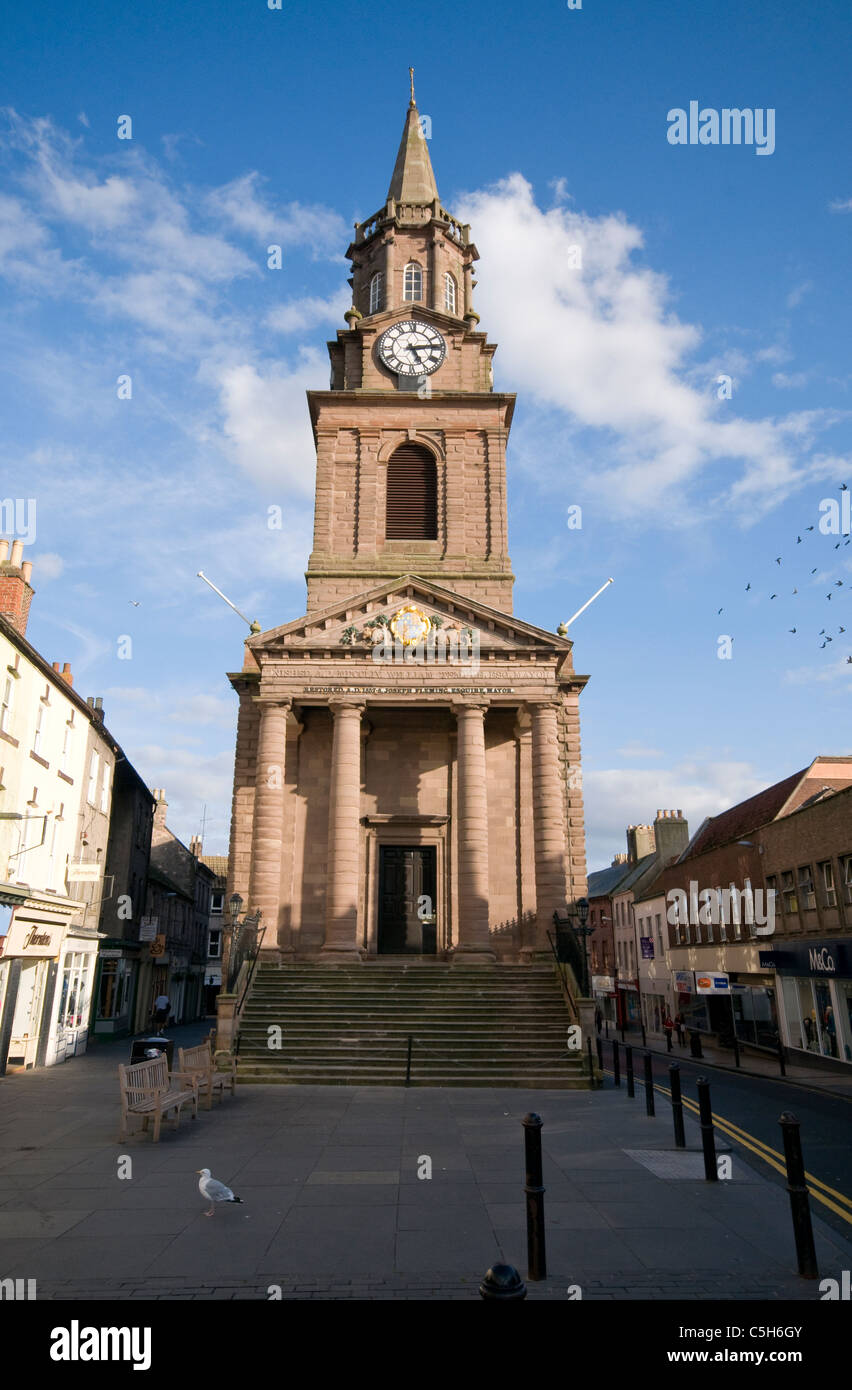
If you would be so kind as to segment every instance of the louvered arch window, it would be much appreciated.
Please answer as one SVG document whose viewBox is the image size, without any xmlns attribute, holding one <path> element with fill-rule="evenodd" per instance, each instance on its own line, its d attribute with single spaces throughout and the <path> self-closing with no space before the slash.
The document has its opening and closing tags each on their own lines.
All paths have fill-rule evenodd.
<svg viewBox="0 0 852 1390">
<path fill-rule="evenodd" d="M 387 540 L 406 539 L 437 540 L 437 472 L 435 459 L 427 449 L 420 445 L 409 443 L 399 447 L 389 459 L 387 471 L 386 535 Z"/>
</svg>

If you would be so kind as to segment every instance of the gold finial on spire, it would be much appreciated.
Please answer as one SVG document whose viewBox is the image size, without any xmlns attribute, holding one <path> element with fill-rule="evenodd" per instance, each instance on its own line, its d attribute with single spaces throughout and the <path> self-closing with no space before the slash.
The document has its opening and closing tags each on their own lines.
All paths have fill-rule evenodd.
<svg viewBox="0 0 852 1390">
<path fill-rule="evenodd" d="M 409 66 L 410 84 L 410 90 L 411 94 L 410 99 L 410 104 L 412 107 L 416 104 L 415 100 L 414 77 L 414 68 Z"/>
</svg>

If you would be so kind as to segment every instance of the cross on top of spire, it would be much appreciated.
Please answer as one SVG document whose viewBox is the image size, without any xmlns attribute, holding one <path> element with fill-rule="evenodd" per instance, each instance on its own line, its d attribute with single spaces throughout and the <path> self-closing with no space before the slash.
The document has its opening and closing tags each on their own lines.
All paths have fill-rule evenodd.
<svg viewBox="0 0 852 1390">
<path fill-rule="evenodd" d="M 410 84 L 410 106 L 414 107 L 416 104 L 415 99 L 414 76 L 414 68 L 409 66 Z"/>
</svg>

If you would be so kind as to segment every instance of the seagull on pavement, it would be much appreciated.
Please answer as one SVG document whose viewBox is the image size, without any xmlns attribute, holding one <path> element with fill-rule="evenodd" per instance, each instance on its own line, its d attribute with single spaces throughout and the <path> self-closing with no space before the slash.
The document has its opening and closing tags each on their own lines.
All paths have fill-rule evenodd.
<svg viewBox="0 0 852 1390">
<path fill-rule="evenodd" d="M 210 1209 L 203 1214 L 209 1217 L 214 1215 L 214 1203 L 219 1202 L 242 1203 L 242 1199 L 234 1195 L 231 1189 L 211 1176 L 211 1171 L 208 1167 L 196 1171 L 200 1174 L 199 1189 L 201 1195 L 210 1202 Z"/>
</svg>

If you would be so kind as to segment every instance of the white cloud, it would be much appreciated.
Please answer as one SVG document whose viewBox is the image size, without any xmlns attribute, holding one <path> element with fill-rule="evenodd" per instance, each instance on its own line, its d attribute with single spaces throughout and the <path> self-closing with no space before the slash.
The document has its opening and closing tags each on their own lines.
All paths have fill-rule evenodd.
<svg viewBox="0 0 852 1390">
<path fill-rule="evenodd" d="M 33 559 L 33 571 L 34 579 L 41 583 L 49 582 L 58 578 L 62 575 L 64 568 L 64 560 L 58 553 L 44 552 Z"/>
<path fill-rule="evenodd" d="M 790 373 L 778 372 L 773 374 L 772 379 L 772 384 L 779 389 L 797 389 L 805 386 L 813 374 L 811 371 L 802 371 L 797 373 Z"/>
<path fill-rule="evenodd" d="M 351 305 L 351 291 L 346 287 L 325 298 L 315 297 L 306 297 L 277 306 L 268 313 L 265 320 L 267 326 L 283 334 L 300 332 L 320 324 L 335 324 L 343 329 L 343 314 Z"/>
<path fill-rule="evenodd" d="M 255 481 L 272 490 L 272 501 L 280 489 L 308 497 L 313 494 L 315 478 L 315 451 L 305 399 L 305 390 L 322 385 L 327 368 L 318 350 L 302 350 L 299 362 L 291 370 L 281 365 L 262 370 L 250 364 L 225 367 L 218 376 L 224 420 L 224 433 L 237 462 Z"/>
<path fill-rule="evenodd" d="M 794 430 L 786 420 L 750 420 L 733 414 L 730 402 L 721 403 L 691 382 L 691 356 L 700 343 L 700 329 L 679 320 L 671 311 L 667 279 L 636 262 L 643 235 L 622 216 L 591 217 L 559 206 L 546 212 L 537 206 L 530 184 L 517 172 L 490 189 L 468 194 L 458 213 L 476 226 L 477 243 L 490 269 L 478 294 L 478 308 L 501 345 L 499 370 L 519 389 L 554 411 L 554 418 L 529 425 L 538 478 L 551 487 L 564 483 L 571 452 L 571 436 L 581 430 L 595 432 L 588 446 L 584 435 L 580 476 L 586 489 L 606 497 L 610 513 L 682 517 L 690 506 L 686 490 L 713 467 L 731 479 L 716 505 L 737 508 L 750 522 L 798 488 L 814 471 L 790 440 Z M 834 421 L 826 414 L 812 416 L 813 428 L 824 428 Z M 582 269 L 572 268 L 571 247 L 582 249 Z M 552 459 L 549 473 L 541 458 Z"/>
<path fill-rule="evenodd" d="M 793 308 L 798 306 L 804 298 L 813 288 L 813 281 L 804 281 L 798 285 L 788 294 L 786 302 L 788 308 Z"/>
<path fill-rule="evenodd" d="M 835 200 L 829 205 L 831 210 L 837 212 L 852 212 L 852 198 L 847 199 L 839 199 Z"/>
<path fill-rule="evenodd" d="M 265 201 L 259 190 L 263 181 L 257 172 L 250 172 L 211 192 L 208 196 L 208 206 L 237 230 L 264 244 L 277 244 L 283 246 L 304 245 L 316 254 L 332 255 L 335 259 L 339 258 L 347 237 L 347 228 L 339 214 L 325 207 L 292 202 L 279 209 Z"/>
</svg>

